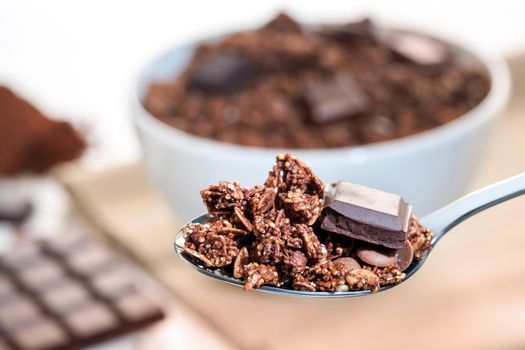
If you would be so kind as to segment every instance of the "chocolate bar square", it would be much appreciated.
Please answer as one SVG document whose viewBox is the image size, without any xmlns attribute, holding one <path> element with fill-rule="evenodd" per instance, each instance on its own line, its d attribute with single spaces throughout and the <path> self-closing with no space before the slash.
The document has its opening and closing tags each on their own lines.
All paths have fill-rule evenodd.
<svg viewBox="0 0 525 350">
<path fill-rule="evenodd" d="M 67 281 L 67 280 L 45 291 L 41 297 L 43 304 L 49 309 L 57 313 L 63 314 L 68 312 L 82 304 L 85 304 L 91 297 L 89 291 L 80 283 L 73 281 Z"/>
<path fill-rule="evenodd" d="M 18 277 L 25 287 L 36 291 L 40 291 L 50 287 L 54 284 L 62 280 L 65 273 L 63 268 L 52 261 L 47 259 L 41 259 L 39 264 L 21 271 Z"/>
<path fill-rule="evenodd" d="M 63 316 L 65 324 L 71 329 L 73 334 L 77 337 L 83 338 L 90 337 L 94 335 L 100 335 L 108 333 L 118 327 L 119 323 L 117 316 L 106 306 L 104 304 L 97 302 L 88 302 L 81 307 Z"/>
<path fill-rule="evenodd" d="M 9 335 L 13 342 L 17 347 L 19 349 L 35 350 L 58 349 L 65 343 L 69 342 L 69 337 L 64 329 L 54 320 L 47 318 L 42 318 L 33 322 L 10 333 Z"/>
<path fill-rule="evenodd" d="M 112 299 L 129 291 L 134 289 L 131 277 L 128 272 L 120 267 L 116 266 L 94 277 L 91 281 L 92 288 L 100 295 L 103 297 Z"/>
<path fill-rule="evenodd" d="M 114 255 L 106 248 L 92 244 L 91 244 L 86 247 L 74 250 L 74 253 L 66 257 L 70 266 L 76 271 L 85 275 L 91 275 L 108 268 L 115 260 Z"/>
<path fill-rule="evenodd" d="M 8 253 L 2 256 L 2 261 L 6 267 L 12 270 L 19 270 L 31 267 L 38 264 L 41 261 L 42 257 L 40 250 L 36 247 L 32 245 L 22 245 L 20 246 L 16 246 Z"/>
<path fill-rule="evenodd" d="M 26 322 L 35 318 L 41 314 L 40 308 L 30 299 L 24 296 L 14 295 L 12 299 L 7 302 L 0 305 L 0 324 L 10 324 L 14 326 L 22 323 Z"/>
</svg>

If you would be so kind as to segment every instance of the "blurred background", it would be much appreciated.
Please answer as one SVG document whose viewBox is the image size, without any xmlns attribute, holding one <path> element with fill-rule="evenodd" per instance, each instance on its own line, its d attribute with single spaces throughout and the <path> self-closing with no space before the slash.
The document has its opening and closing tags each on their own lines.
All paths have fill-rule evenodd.
<svg viewBox="0 0 525 350">
<path fill-rule="evenodd" d="M 97 291 L 95 277 L 72 273 L 95 302 L 107 308 L 106 312 L 89 312 L 85 319 L 107 320 L 107 327 L 82 337 L 71 330 L 69 316 L 56 316 L 40 299 L 33 303 L 44 310 L 37 321 L 11 322 L 13 315 L 32 308 L 18 305 L 17 298 L 38 299 L 45 295 L 24 285 L 22 274 L 3 257 L 0 273 L 0 348 L 47 349 L 65 343 L 77 348 L 96 342 L 95 349 L 312 349 L 320 347 L 374 349 L 525 349 L 525 237 L 521 220 L 525 202 L 522 198 L 505 203 L 464 223 L 442 241 L 418 276 L 392 291 L 357 300 L 303 300 L 248 293 L 210 281 L 181 264 L 172 251 L 172 239 L 179 226 L 196 212 L 176 209 L 201 200 L 192 186 L 184 194 L 172 183 L 195 176 L 195 189 L 224 177 L 218 166 L 205 169 L 213 179 L 201 178 L 191 150 L 178 158 L 163 155 L 174 151 L 151 136 L 158 126 L 134 125 L 137 75 L 157 56 L 177 46 L 237 30 L 261 26 L 283 9 L 301 22 L 343 22 L 370 16 L 379 23 L 392 24 L 437 34 L 488 52 L 497 61 L 498 99 L 490 123 L 457 136 L 440 135 L 448 143 L 431 155 L 416 143 L 398 154 L 385 145 L 385 157 L 366 151 L 348 153 L 348 167 L 335 171 L 313 155 L 305 158 L 327 181 L 347 175 L 353 180 L 404 193 L 426 213 L 469 191 L 525 171 L 525 102 L 525 20 L 525 4 L 520 0 L 480 1 L 286 1 L 131 1 L 0 1 L 0 83 L 31 103 L 50 119 L 70 122 L 86 141 L 86 152 L 42 173 L 29 169 L 0 176 L 0 248 L 6 256 L 15 255 L 24 269 L 33 269 L 40 257 L 28 259 L 20 252 L 35 244 L 44 256 L 65 271 L 77 268 L 51 244 L 78 233 L 84 238 L 67 249 L 73 256 L 82 252 L 86 238 L 116 257 L 140 295 L 147 298 L 159 313 L 134 305 L 117 312 L 130 295 L 108 286 L 111 297 Z M 412 181 L 374 179 L 400 158 L 417 165 L 432 158 L 448 167 L 441 173 L 431 168 L 434 178 L 421 175 Z M 15 131 L 12 112 L 0 95 L 0 158 L 9 158 L 11 148 L 23 149 L 33 134 Z M 111 270 L 98 251 L 86 258 L 98 275 Z M 231 157 L 219 148 L 218 161 L 241 162 L 245 154 L 232 152 Z M 255 156 L 262 169 L 270 169 L 273 151 Z M 434 191 L 447 194 L 434 200 L 418 198 L 406 186 L 430 198 Z M 512 86 L 507 96 L 506 71 L 510 72 Z M 2 211 L 15 215 L 15 220 L 2 219 Z M 89 339 L 86 343 L 63 340 L 75 337 Z M 66 296 L 75 294 L 49 282 Z M 51 324 L 65 325 L 65 335 Z M 5 279 L 14 288 L 1 288 Z M 120 321 L 110 322 L 109 312 Z M 29 154 L 37 156 L 38 144 Z M 129 321 L 127 310 L 137 317 Z M 266 173 L 253 169 L 263 179 Z M 140 328 L 140 332 L 121 334 Z M 341 155 L 331 155 L 331 162 Z"/>
</svg>

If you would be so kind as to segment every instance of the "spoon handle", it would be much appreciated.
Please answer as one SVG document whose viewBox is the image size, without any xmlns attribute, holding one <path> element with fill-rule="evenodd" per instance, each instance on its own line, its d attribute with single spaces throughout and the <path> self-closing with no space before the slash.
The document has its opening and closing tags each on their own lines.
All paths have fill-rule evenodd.
<svg viewBox="0 0 525 350">
<path fill-rule="evenodd" d="M 500 203 L 521 195 L 525 194 L 525 172 L 488 186 L 467 195 L 436 211 L 427 215 L 421 220 L 423 224 L 434 232 L 435 236 L 432 243 L 435 244 L 450 230 L 457 225 L 470 217 L 482 211 Z"/>
</svg>

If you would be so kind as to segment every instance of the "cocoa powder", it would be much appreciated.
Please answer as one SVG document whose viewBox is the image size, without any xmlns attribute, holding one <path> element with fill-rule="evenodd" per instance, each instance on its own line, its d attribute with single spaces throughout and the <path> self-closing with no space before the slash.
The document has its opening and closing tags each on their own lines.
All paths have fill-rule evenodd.
<svg viewBox="0 0 525 350">
<path fill-rule="evenodd" d="M 48 118 L 38 109 L 6 87 L 0 85 L 0 176 L 12 176 L 24 173 L 44 173 L 58 163 L 75 159 L 79 157 L 86 147 L 86 143 L 81 134 L 68 123 L 63 121 L 55 121 Z"/>
</svg>

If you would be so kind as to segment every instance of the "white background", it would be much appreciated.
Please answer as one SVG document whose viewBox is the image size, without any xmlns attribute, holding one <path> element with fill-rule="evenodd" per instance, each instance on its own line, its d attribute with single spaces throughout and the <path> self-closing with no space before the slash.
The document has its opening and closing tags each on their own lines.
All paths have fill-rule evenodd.
<svg viewBox="0 0 525 350">
<path fill-rule="evenodd" d="M 280 9 L 286 9 L 304 21 L 332 20 L 343 20 L 370 14 L 375 18 L 421 26 L 498 48 L 507 56 L 525 50 L 525 0 L 479 0 L 475 1 L 449 0 L 434 1 L 416 0 L 278 1 L 274 0 L 254 1 L 202 1 L 198 0 L 180 1 L 146 1 L 0 0 L 0 83 L 8 84 L 33 101 L 45 111 L 56 117 L 72 120 L 87 130 L 93 146 L 85 162 L 92 166 L 101 167 L 134 159 L 138 154 L 138 148 L 129 120 L 128 99 L 132 78 L 141 65 L 164 49 L 207 35 L 258 24 L 266 20 Z"/>
</svg>

